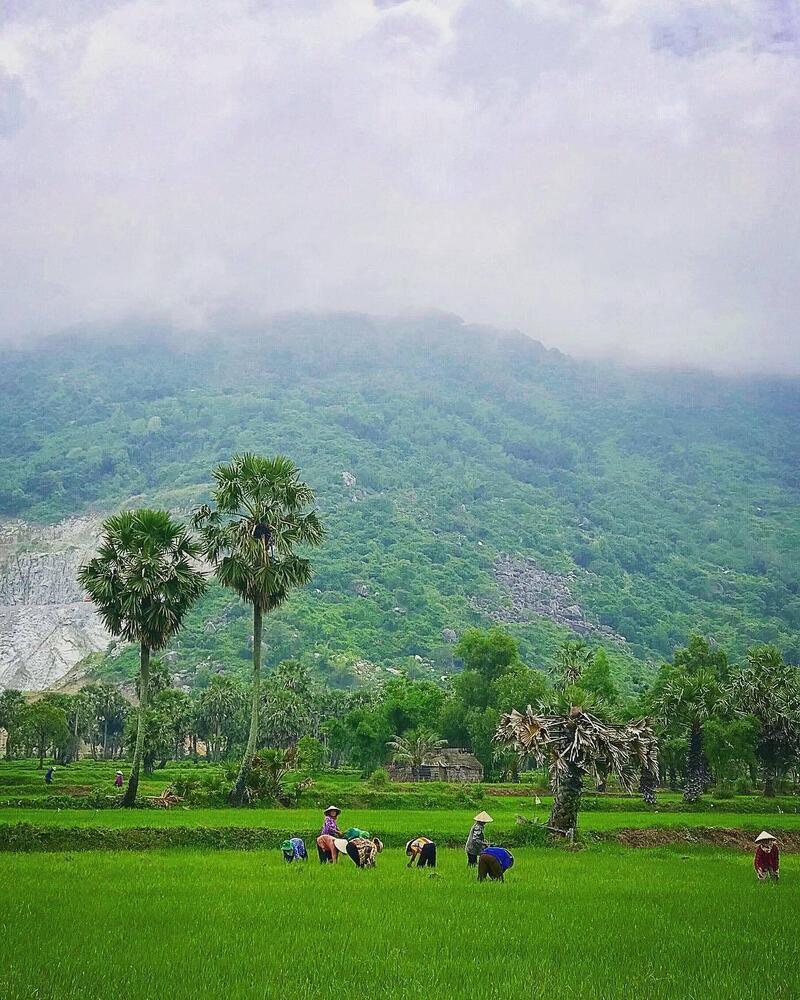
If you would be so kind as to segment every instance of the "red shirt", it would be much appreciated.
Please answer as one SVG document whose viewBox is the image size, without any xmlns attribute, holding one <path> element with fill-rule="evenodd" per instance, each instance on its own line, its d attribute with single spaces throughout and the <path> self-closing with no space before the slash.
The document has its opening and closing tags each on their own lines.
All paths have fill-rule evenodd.
<svg viewBox="0 0 800 1000">
<path fill-rule="evenodd" d="M 779 853 L 777 844 L 774 844 L 771 850 L 767 853 L 759 844 L 756 848 L 754 860 L 754 867 L 757 872 L 765 872 L 770 871 L 778 873 L 779 867 Z"/>
</svg>

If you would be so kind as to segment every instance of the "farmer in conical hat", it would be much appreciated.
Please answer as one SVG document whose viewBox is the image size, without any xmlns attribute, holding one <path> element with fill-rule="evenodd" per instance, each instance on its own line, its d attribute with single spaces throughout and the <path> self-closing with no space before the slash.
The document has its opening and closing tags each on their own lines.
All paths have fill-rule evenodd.
<svg viewBox="0 0 800 1000">
<path fill-rule="evenodd" d="M 754 861 L 754 867 L 759 880 L 764 881 L 768 876 L 771 881 L 777 882 L 779 878 L 779 852 L 776 838 L 767 831 L 762 831 L 756 839 L 756 847 Z"/>
<path fill-rule="evenodd" d="M 321 832 L 321 836 L 326 836 L 341 837 L 342 835 L 338 827 L 338 816 L 342 810 L 335 806 L 328 806 L 324 812 L 325 817 Z"/>
<path fill-rule="evenodd" d="M 465 847 L 469 867 L 475 866 L 479 856 L 489 845 L 485 835 L 485 824 L 493 822 L 492 817 L 484 811 L 475 815 L 473 825 L 468 836 Z"/>
</svg>

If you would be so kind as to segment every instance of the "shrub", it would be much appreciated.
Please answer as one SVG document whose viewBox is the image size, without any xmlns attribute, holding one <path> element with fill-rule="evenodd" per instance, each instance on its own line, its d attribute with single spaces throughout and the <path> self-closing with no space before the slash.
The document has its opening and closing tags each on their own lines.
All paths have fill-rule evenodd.
<svg viewBox="0 0 800 1000">
<path fill-rule="evenodd" d="M 378 768 L 373 771 L 369 779 L 369 784 L 376 789 L 381 789 L 387 787 L 390 783 L 390 777 L 388 771 L 383 768 Z"/>
</svg>

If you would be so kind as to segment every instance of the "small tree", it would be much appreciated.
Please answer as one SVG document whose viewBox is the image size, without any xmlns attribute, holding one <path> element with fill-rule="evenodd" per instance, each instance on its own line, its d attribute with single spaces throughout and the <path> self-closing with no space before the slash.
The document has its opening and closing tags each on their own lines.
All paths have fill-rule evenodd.
<svg viewBox="0 0 800 1000">
<path fill-rule="evenodd" d="M 69 727 L 66 713 L 63 709 L 52 703 L 45 698 L 30 705 L 25 708 L 23 718 L 23 724 L 29 735 L 31 743 L 37 747 L 39 760 L 38 767 L 42 769 L 45 754 L 51 745 L 62 745 L 69 740 Z"/>
<path fill-rule="evenodd" d="M 5 753 L 7 759 L 11 759 L 14 740 L 17 733 L 21 728 L 24 720 L 25 699 L 21 692 L 13 689 L 7 689 L 0 693 L 0 727 L 6 730 L 7 737 Z"/>
<path fill-rule="evenodd" d="M 513 750 L 522 758 L 532 757 L 537 763 L 548 767 L 554 795 L 549 824 L 555 831 L 566 832 L 576 829 L 584 779 L 589 774 L 597 783 L 605 774 L 614 773 L 624 788 L 631 790 L 637 770 L 654 775 L 658 772 L 657 743 L 651 728 L 644 719 L 622 725 L 606 723 L 577 706 L 572 706 L 566 715 L 538 715 L 529 707 L 524 714 L 515 710 L 502 716 L 494 739 L 499 747 Z"/>
<path fill-rule="evenodd" d="M 392 761 L 403 766 L 409 766 L 413 780 L 419 780 L 422 765 L 441 765 L 446 762 L 441 752 L 447 745 L 447 741 L 439 738 L 434 734 L 426 731 L 422 731 L 416 734 L 412 733 L 402 736 L 394 735 L 387 745 L 392 752 Z"/>
<path fill-rule="evenodd" d="M 79 580 L 95 604 L 108 631 L 130 642 L 138 642 L 140 649 L 139 691 L 140 702 L 135 747 L 130 777 L 122 805 L 132 806 L 135 802 L 143 756 L 150 680 L 149 673 L 151 653 L 164 647 L 180 628 L 186 615 L 205 588 L 205 578 L 194 564 L 202 550 L 189 536 L 184 525 L 173 519 L 167 511 L 141 509 L 119 513 L 105 520 L 99 554 L 79 570 Z"/>
</svg>

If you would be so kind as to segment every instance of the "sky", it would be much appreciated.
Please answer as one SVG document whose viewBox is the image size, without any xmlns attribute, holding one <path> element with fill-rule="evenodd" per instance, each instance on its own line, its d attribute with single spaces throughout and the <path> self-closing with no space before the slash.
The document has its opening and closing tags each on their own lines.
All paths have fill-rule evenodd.
<svg viewBox="0 0 800 1000">
<path fill-rule="evenodd" d="M 0 5 L 0 339 L 25 343 L 76 324 L 118 329 L 129 319 L 167 323 L 188 331 L 295 310 L 344 310 L 387 315 L 431 309 L 522 332 L 573 355 L 611 358 L 634 364 L 705 367 L 724 373 L 800 373 L 797 291 L 800 262 L 800 0 L 136 0 L 4 0 Z"/>
</svg>

